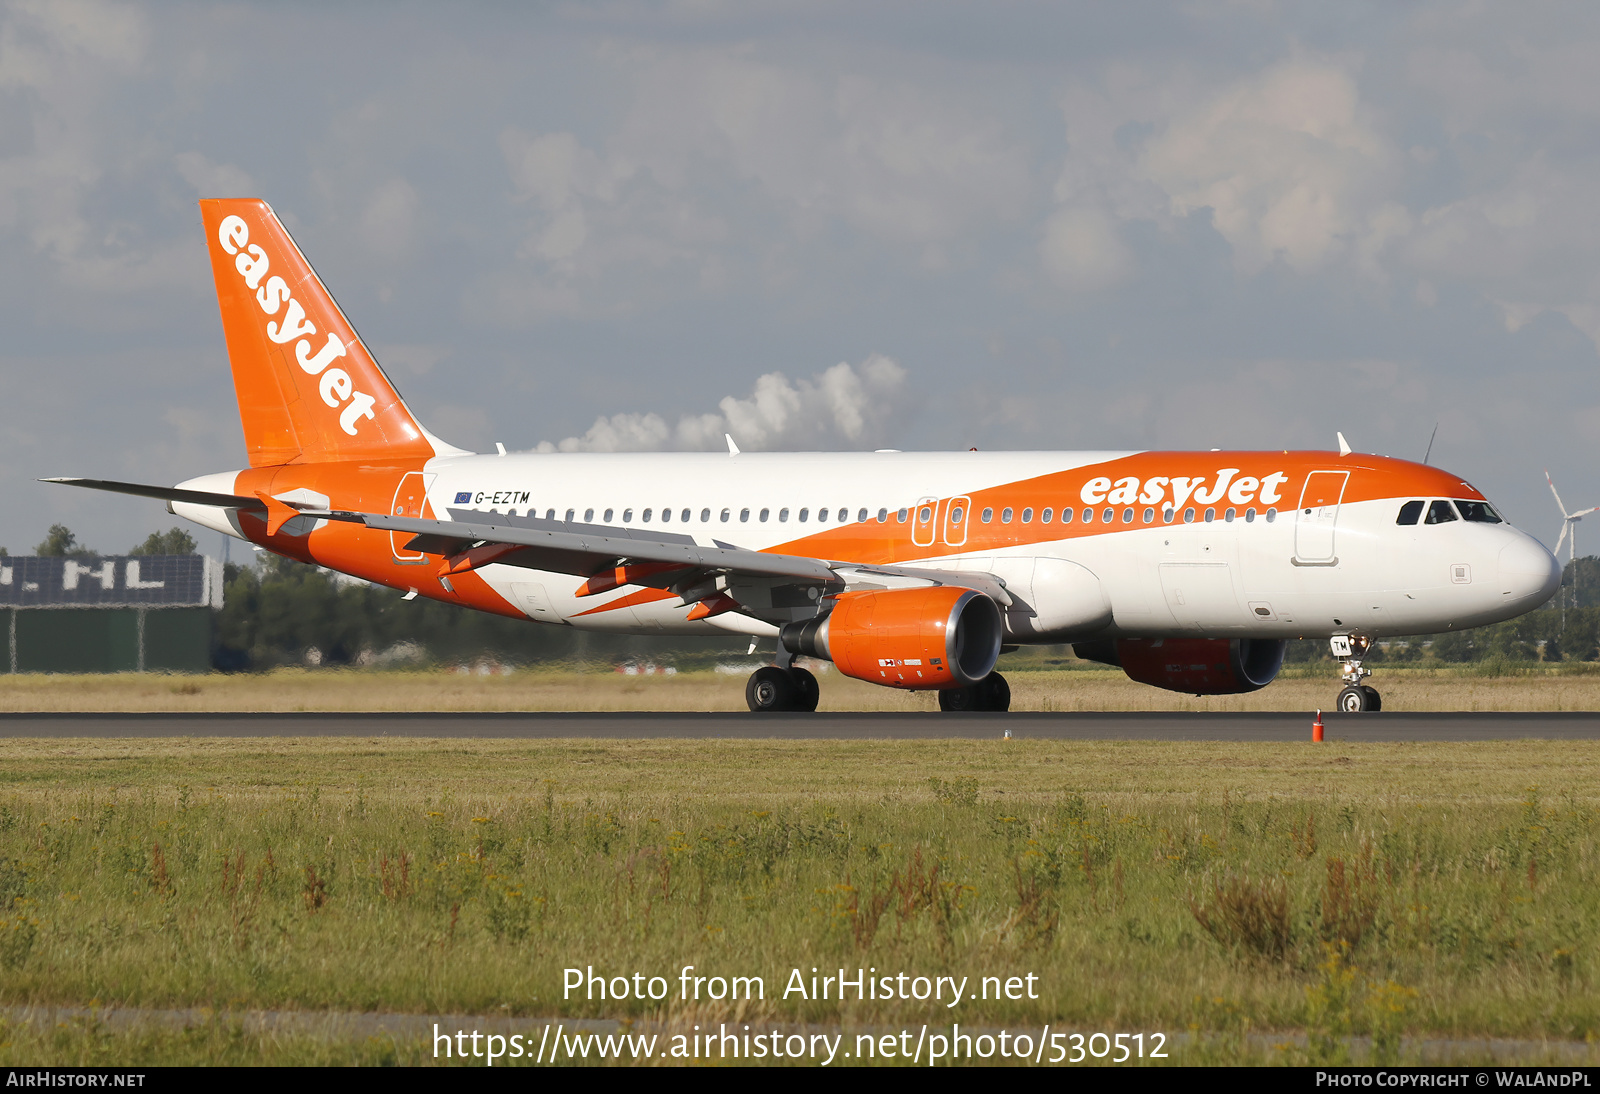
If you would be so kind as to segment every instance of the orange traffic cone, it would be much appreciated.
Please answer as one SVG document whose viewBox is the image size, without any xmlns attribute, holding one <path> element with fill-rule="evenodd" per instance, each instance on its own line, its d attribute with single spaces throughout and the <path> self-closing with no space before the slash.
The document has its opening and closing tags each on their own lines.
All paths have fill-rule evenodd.
<svg viewBox="0 0 1600 1094">
<path fill-rule="evenodd" d="M 1312 738 L 1313 742 L 1322 742 L 1324 739 L 1324 726 L 1320 709 L 1318 708 L 1312 728 Z"/>
</svg>

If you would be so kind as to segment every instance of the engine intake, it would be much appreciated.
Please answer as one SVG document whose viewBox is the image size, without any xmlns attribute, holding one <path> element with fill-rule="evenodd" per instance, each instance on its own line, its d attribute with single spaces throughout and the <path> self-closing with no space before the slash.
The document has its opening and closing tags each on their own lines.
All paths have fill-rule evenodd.
<svg viewBox="0 0 1600 1094">
<path fill-rule="evenodd" d="M 1166 639 L 1119 639 L 1114 642 L 1075 643 L 1074 652 L 1081 658 L 1121 667 L 1132 680 L 1165 689 L 1196 695 L 1236 694 L 1256 691 L 1272 682 L 1281 670 L 1287 648 L 1286 639 L 1218 639 L 1170 638 Z"/>
<path fill-rule="evenodd" d="M 970 590 L 942 586 L 899 590 L 848 592 L 837 596 L 829 613 L 782 627 L 781 642 L 791 651 L 832 661 L 844 675 L 882 685 L 913 690 L 967 687 L 990 675 L 1000 654 L 1002 624 L 998 607 L 986 595 Z"/>
</svg>

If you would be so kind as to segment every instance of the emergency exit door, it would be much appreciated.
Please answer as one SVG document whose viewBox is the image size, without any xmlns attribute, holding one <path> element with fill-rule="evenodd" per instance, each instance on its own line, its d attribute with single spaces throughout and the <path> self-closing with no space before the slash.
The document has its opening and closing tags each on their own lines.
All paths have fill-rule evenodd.
<svg viewBox="0 0 1600 1094">
<path fill-rule="evenodd" d="M 1330 564 L 1337 561 L 1335 551 L 1335 534 L 1340 505 L 1349 475 L 1348 471 L 1316 471 L 1309 474 L 1303 489 L 1296 515 L 1295 536 L 1295 559 L 1300 562 Z"/>
</svg>

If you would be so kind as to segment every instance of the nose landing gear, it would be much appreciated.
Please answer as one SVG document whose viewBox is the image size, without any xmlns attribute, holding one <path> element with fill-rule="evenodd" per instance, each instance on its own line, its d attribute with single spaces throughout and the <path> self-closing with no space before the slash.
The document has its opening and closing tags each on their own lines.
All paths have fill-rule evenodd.
<svg viewBox="0 0 1600 1094">
<path fill-rule="evenodd" d="M 1341 678 L 1345 685 L 1336 698 L 1336 709 L 1346 713 L 1377 712 L 1382 710 L 1381 696 L 1376 689 L 1360 682 L 1372 672 L 1363 666 L 1363 657 L 1373 644 L 1371 636 L 1356 632 L 1348 635 L 1335 635 L 1330 638 L 1330 645 L 1333 655 L 1341 660 Z"/>
</svg>

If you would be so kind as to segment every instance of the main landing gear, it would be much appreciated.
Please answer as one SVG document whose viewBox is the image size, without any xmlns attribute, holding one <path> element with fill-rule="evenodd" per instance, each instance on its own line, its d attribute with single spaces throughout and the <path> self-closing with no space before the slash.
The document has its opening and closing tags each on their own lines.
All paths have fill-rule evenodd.
<svg viewBox="0 0 1600 1094">
<path fill-rule="evenodd" d="M 993 672 L 976 684 L 966 687 L 942 690 L 939 693 L 940 710 L 950 712 L 1009 712 L 1011 696 L 1008 683 L 1000 673 Z"/>
<path fill-rule="evenodd" d="M 1377 712 L 1382 710 L 1381 696 L 1376 689 L 1360 682 L 1372 672 L 1363 666 L 1364 655 L 1371 648 L 1372 637 L 1358 632 L 1347 635 L 1333 635 L 1329 642 L 1334 656 L 1341 660 L 1341 676 L 1345 685 L 1336 698 L 1336 709 L 1344 713 Z"/>
<path fill-rule="evenodd" d="M 751 712 L 815 712 L 821 695 L 818 683 L 812 672 L 789 663 L 766 666 L 756 670 L 748 679 L 746 689 L 747 704 Z M 1004 712 L 1010 710 L 1010 687 L 1000 673 L 994 672 L 977 684 L 967 687 L 939 691 L 940 709 L 944 711 L 969 712 Z"/>
<path fill-rule="evenodd" d="M 819 704 L 820 690 L 816 677 L 806 669 L 794 666 L 784 667 L 773 665 L 758 669 L 749 677 L 746 688 L 747 704 L 751 712 L 814 712 Z"/>
</svg>

